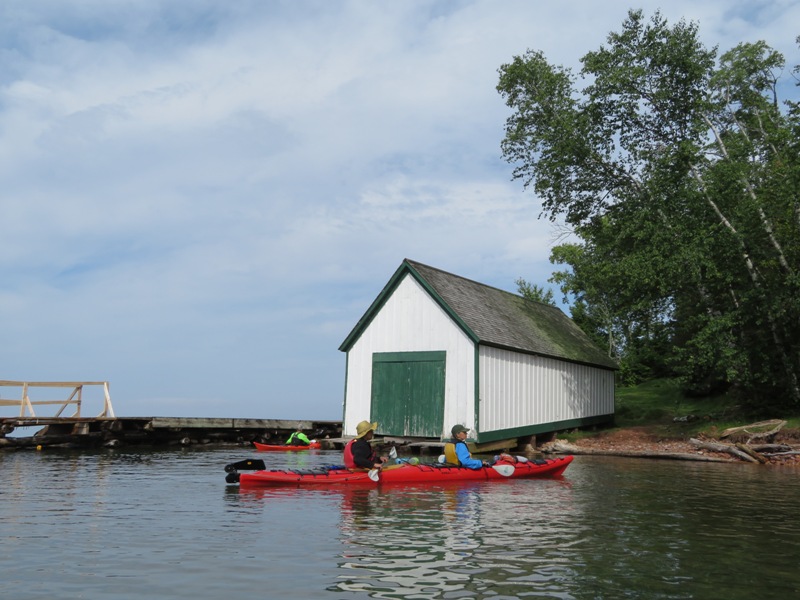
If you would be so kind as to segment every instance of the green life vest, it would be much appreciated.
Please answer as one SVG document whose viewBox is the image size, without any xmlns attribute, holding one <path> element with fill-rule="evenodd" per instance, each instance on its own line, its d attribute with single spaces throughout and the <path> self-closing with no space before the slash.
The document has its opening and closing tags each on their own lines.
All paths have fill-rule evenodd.
<svg viewBox="0 0 800 600">
<path fill-rule="evenodd" d="M 304 433 L 300 432 L 294 432 L 289 438 L 284 445 L 289 445 L 298 444 L 298 441 L 306 442 L 305 443 L 310 445 L 310 441 Z"/>
</svg>

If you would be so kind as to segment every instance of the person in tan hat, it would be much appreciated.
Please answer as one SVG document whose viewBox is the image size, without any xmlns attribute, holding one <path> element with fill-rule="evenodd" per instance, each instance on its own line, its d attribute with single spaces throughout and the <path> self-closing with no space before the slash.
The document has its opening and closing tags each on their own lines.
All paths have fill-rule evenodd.
<svg viewBox="0 0 800 600">
<path fill-rule="evenodd" d="M 344 462 L 346 467 L 351 468 L 363 468 L 368 469 L 381 468 L 388 459 L 377 455 L 370 443 L 378 426 L 378 422 L 361 421 L 356 428 L 356 437 L 345 445 L 344 454 Z"/>
</svg>

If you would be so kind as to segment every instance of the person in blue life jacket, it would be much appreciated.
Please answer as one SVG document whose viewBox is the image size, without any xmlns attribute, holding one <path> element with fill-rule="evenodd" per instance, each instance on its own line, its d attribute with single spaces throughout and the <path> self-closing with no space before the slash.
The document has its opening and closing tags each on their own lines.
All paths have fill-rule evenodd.
<svg viewBox="0 0 800 600">
<path fill-rule="evenodd" d="M 445 445 L 444 451 L 445 459 L 448 464 L 464 467 L 476 470 L 490 465 L 486 462 L 478 459 L 472 458 L 466 442 L 467 436 L 469 429 L 459 424 L 452 427 L 451 431 L 452 435 L 452 439 Z"/>
<path fill-rule="evenodd" d="M 292 434 L 285 443 L 285 445 L 307 446 L 311 444 L 311 440 L 302 432 L 303 431 L 299 429 Z"/>
</svg>

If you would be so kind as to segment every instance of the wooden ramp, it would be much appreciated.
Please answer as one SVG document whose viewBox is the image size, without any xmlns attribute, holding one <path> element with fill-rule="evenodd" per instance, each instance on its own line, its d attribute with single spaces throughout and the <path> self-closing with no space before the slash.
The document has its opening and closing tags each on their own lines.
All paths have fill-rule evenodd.
<svg viewBox="0 0 800 600">
<path fill-rule="evenodd" d="M 111 400 L 108 381 L 52 381 L 48 382 L 0 380 L 0 407 L 7 406 L 19 407 L 19 417 L 37 417 L 34 406 L 58 406 L 57 411 L 53 417 L 61 417 L 64 410 L 71 406 L 75 409 L 71 417 L 80 417 L 83 400 L 84 387 L 101 386 L 103 395 L 102 408 L 97 417 L 115 417 Z M 59 389 L 71 389 L 72 391 L 66 399 L 38 398 L 32 400 L 30 396 L 32 388 L 37 390 L 50 388 Z M 19 399 L 6 398 L 6 388 L 18 388 L 22 391 L 11 395 L 19 395 Z"/>
</svg>

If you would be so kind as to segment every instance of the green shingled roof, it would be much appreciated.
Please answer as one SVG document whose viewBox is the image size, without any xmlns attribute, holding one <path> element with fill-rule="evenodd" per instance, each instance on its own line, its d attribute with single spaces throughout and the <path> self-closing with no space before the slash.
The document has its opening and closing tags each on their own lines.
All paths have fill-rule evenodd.
<svg viewBox="0 0 800 600">
<path fill-rule="evenodd" d="M 590 340 L 578 326 L 558 308 L 542 303 L 528 300 L 520 296 L 467 279 L 405 258 L 400 267 L 364 316 L 340 347 L 344 352 L 352 345 L 406 273 L 411 273 L 431 294 L 472 339 L 477 343 L 617 370 L 618 365 Z"/>
</svg>

